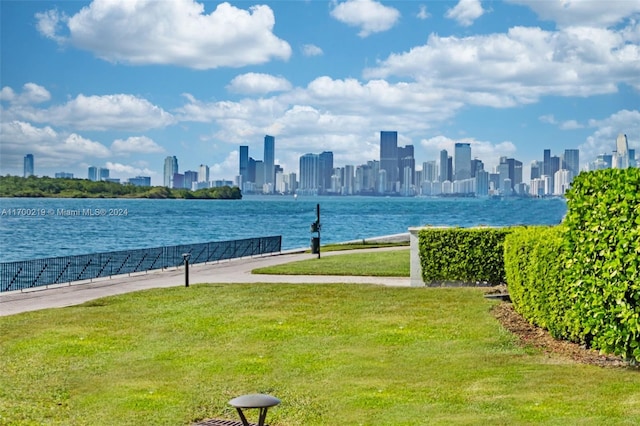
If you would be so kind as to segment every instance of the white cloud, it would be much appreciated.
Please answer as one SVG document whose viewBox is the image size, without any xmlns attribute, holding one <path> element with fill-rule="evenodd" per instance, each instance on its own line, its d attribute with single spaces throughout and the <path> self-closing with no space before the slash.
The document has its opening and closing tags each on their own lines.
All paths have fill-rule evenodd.
<svg viewBox="0 0 640 426">
<path fill-rule="evenodd" d="M 56 146 L 56 150 L 60 150 L 57 152 L 72 152 L 82 154 L 83 156 L 94 157 L 102 157 L 100 158 L 108 157 L 110 154 L 109 150 L 102 144 L 83 137 L 77 134 L 73 133 L 66 137 L 61 145 Z"/>
<path fill-rule="evenodd" d="M 109 157 L 110 153 L 109 149 L 99 142 L 84 137 L 75 133 L 60 133 L 48 126 L 40 128 L 26 122 L 14 120 L 9 122 L 1 122 L 0 129 L 2 136 L 0 163 L 1 170 L 15 170 L 17 166 L 22 164 L 22 159 L 25 153 L 32 153 L 36 159 L 37 168 L 62 168 L 73 167 L 88 159 Z"/>
<path fill-rule="evenodd" d="M 550 115 L 545 115 L 538 117 L 541 122 L 549 124 L 556 124 L 557 122 L 553 114 L 548 114 Z"/>
<path fill-rule="evenodd" d="M 471 154 L 472 158 L 478 158 L 483 161 L 485 170 L 491 172 L 499 163 L 500 157 L 504 156 L 513 158 L 516 154 L 516 147 L 511 141 L 505 141 L 498 143 L 494 143 L 486 141 L 479 141 L 473 138 L 454 139 L 443 135 L 439 135 L 428 139 L 421 139 L 420 144 L 428 154 L 428 158 L 439 159 L 439 154 L 441 150 L 446 149 L 451 157 L 454 153 L 455 142 L 468 143 L 471 145 Z"/>
<path fill-rule="evenodd" d="M 41 109 L 13 106 L 5 111 L 9 118 L 68 127 L 75 130 L 124 130 L 137 131 L 168 126 L 175 122 L 174 117 L 170 114 L 146 100 L 132 95 L 122 94 L 98 96 L 87 96 L 80 94 L 75 98 L 62 105 L 55 105 L 49 108 Z M 35 91 L 30 94 L 31 98 L 36 99 Z M 37 95 L 43 98 L 42 92 Z"/>
<path fill-rule="evenodd" d="M 50 100 L 51 96 L 47 89 L 34 83 L 25 83 L 22 92 L 18 94 L 10 87 L 4 86 L 0 92 L 0 100 L 9 102 L 13 104 L 25 105 L 42 103 Z"/>
<path fill-rule="evenodd" d="M 121 62 L 131 64 L 168 64 L 198 69 L 211 69 L 221 67 L 238 67 L 269 62 L 273 59 L 287 60 L 291 54 L 291 48 L 287 42 L 278 38 L 273 32 L 275 18 L 272 10 L 266 5 L 253 6 L 248 10 L 240 9 L 226 2 L 218 4 L 215 10 L 209 14 L 205 14 L 203 4 L 190 0 L 157 1 L 153 0 L 94 0 L 90 5 L 83 8 L 76 14 L 70 17 L 63 16 L 54 11 L 36 14 L 38 30 L 44 35 L 66 45 L 93 52 L 96 56 L 111 62 Z M 62 36 L 60 28 L 63 24 L 70 34 Z"/>
<path fill-rule="evenodd" d="M 302 46 L 302 51 L 303 55 L 308 57 L 315 56 L 320 56 L 324 54 L 323 50 L 319 47 L 315 45 L 311 44 L 306 44 Z"/>
<path fill-rule="evenodd" d="M 545 115 L 538 117 L 539 121 L 547 124 L 558 125 L 558 128 L 562 130 L 573 130 L 583 128 L 584 126 L 575 120 L 569 120 L 562 122 L 558 122 L 558 121 L 553 114 L 548 114 L 550 115 Z"/>
<path fill-rule="evenodd" d="M 529 0 L 506 0 L 509 2 L 526 6 L 530 8 L 542 19 L 556 22 L 561 26 L 594 26 L 607 27 L 618 23 L 627 18 L 640 14 L 640 2 L 631 0 L 586 1 L 566 0 L 551 1 Z"/>
<path fill-rule="evenodd" d="M 456 21 L 460 25 L 467 27 L 472 25 L 474 21 L 484 14 L 484 10 L 479 0 L 459 0 L 458 4 L 454 7 L 448 10 L 445 16 Z"/>
<path fill-rule="evenodd" d="M 260 73 L 247 73 L 236 76 L 227 87 L 228 90 L 232 92 L 246 94 L 264 94 L 272 92 L 285 91 L 291 90 L 292 87 L 290 82 L 284 78 Z"/>
<path fill-rule="evenodd" d="M 111 148 L 112 152 L 121 154 L 140 153 L 160 153 L 166 151 L 151 139 L 145 136 L 136 136 L 134 137 L 130 137 L 125 140 L 119 139 L 116 140 L 112 143 Z"/>
<path fill-rule="evenodd" d="M 116 175 L 122 178 L 126 178 L 138 176 L 155 176 L 157 173 L 153 171 L 146 167 L 141 167 L 134 165 L 129 165 L 115 162 L 107 161 L 105 165 L 110 171 L 110 175 Z"/>
<path fill-rule="evenodd" d="M 396 24 L 400 17 L 400 13 L 397 9 L 383 5 L 377 1 L 369 0 L 348 0 L 341 3 L 334 3 L 335 7 L 331 10 L 331 16 L 338 20 L 350 26 L 359 27 L 361 31 L 357 34 L 363 38 L 375 33 L 389 30 Z"/>
<path fill-rule="evenodd" d="M 221 163 L 217 163 L 210 166 L 210 174 L 211 180 L 221 180 L 221 179 L 233 181 L 235 176 L 238 174 L 238 169 L 239 155 L 238 150 L 234 150 L 229 152 L 227 156 Z"/>
<path fill-rule="evenodd" d="M 583 144 L 578 147 L 580 151 L 581 158 L 581 162 L 592 162 L 598 154 L 609 154 L 615 149 L 615 145 L 618 134 L 622 133 L 627 135 L 630 148 L 636 148 L 640 154 L 640 139 L 638 139 L 640 134 L 640 111 L 636 110 L 621 110 L 603 119 L 593 119 L 589 121 L 588 126 L 595 129 L 594 133 L 588 137 Z"/>
<path fill-rule="evenodd" d="M 425 45 L 414 47 L 407 52 L 392 55 L 378 63 L 377 67 L 366 69 L 364 73 L 365 78 L 409 77 L 435 88 L 445 88 L 461 92 L 463 98 L 468 104 L 506 107 L 537 102 L 540 97 L 548 95 L 565 96 L 586 96 L 617 93 L 619 83 L 626 83 L 640 90 L 640 47 L 624 40 L 624 33 L 592 28 L 571 28 L 557 32 L 545 31 L 539 28 L 513 27 L 508 32 L 464 37 L 441 37 L 432 33 Z"/>
<path fill-rule="evenodd" d="M 579 123 L 575 120 L 569 120 L 560 124 L 560 129 L 563 130 L 571 130 L 580 129 L 584 127 L 584 126 Z"/>
<path fill-rule="evenodd" d="M 427 19 L 431 16 L 427 9 L 426 5 L 420 5 L 419 7 L 419 11 L 416 16 L 420 19 L 423 20 Z"/>
<path fill-rule="evenodd" d="M 64 43 L 64 37 L 57 35 L 61 29 L 62 24 L 68 20 L 68 17 L 63 13 L 61 13 L 54 9 L 45 12 L 37 13 L 35 16 L 37 20 L 36 26 L 39 32 L 46 37 L 56 41 L 60 43 Z"/>
</svg>

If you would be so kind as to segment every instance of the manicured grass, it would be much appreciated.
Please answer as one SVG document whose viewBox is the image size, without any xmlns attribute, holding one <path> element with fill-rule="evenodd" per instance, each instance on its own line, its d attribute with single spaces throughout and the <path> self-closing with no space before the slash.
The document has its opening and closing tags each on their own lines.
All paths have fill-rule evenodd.
<svg viewBox="0 0 640 426">
<path fill-rule="evenodd" d="M 408 277 L 410 273 L 410 250 L 398 250 L 364 253 L 357 252 L 323 257 L 321 252 L 320 259 L 311 259 L 257 269 L 251 271 L 256 274 L 299 275 L 335 275 L 358 276 L 385 276 Z"/>
<path fill-rule="evenodd" d="M 204 418 L 238 419 L 227 400 L 244 393 L 265 392 L 281 398 L 283 403 L 269 412 L 268 421 L 272 426 L 319 425 L 518 424 L 640 424 L 640 374 L 636 371 L 581 365 L 518 347 L 489 312 L 494 302 L 485 299 L 481 290 L 466 288 L 394 288 L 356 285 L 236 284 L 232 285 L 202 285 L 151 290 L 97 300 L 81 306 L 0 317 L 0 424 L 19 425 L 185 425 Z"/>
<path fill-rule="evenodd" d="M 354 250 L 363 249 L 379 248 L 392 247 L 409 247 L 409 241 L 405 242 L 367 242 L 353 243 L 331 244 L 326 245 L 321 247 L 321 252 L 334 251 Z"/>
</svg>

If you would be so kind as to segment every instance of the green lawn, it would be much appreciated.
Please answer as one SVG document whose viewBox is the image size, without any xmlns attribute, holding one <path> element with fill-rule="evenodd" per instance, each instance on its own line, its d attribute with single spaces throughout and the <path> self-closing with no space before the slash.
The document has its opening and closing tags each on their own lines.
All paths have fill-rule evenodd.
<svg viewBox="0 0 640 426">
<path fill-rule="evenodd" d="M 295 275 L 329 275 L 406 277 L 410 276 L 410 252 L 408 248 L 399 250 L 361 253 L 355 252 L 347 254 L 324 256 L 317 258 L 294 262 L 269 267 L 254 269 L 252 273 L 259 274 Z"/>
<path fill-rule="evenodd" d="M 393 288 L 366 285 L 218 284 L 150 290 L 97 300 L 80 306 L 0 317 L 0 425 L 185 425 L 204 418 L 238 419 L 227 400 L 244 393 L 263 392 L 279 397 L 283 404 L 269 411 L 268 422 L 273 426 L 316 425 L 346 425 L 499 424 L 617 425 L 640 424 L 640 375 L 637 370 L 603 368 L 578 364 L 518 347 L 489 312 L 495 302 L 485 299 L 481 290 L 468 288 Z"/>
</svg>

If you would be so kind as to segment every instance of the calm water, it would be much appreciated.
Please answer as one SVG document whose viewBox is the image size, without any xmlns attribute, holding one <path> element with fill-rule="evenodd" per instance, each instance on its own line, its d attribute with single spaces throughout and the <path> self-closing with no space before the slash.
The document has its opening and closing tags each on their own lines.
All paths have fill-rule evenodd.
<svg viewBox="0 0 640 426">
<path fill-rule="evenodd" d="M 340 197 L 272 197 L 246 196 L 241 200 L 188 200 L 62 199 L 0 199 L 0 262 L 118 250 L 213 241 L 222 241 L 263 236 L 282 235 L 283 250 L 308 246 L 311 235 L 309 229 L 316 216 L 316 204 L 320 204 L 322 229 L 321 236 L 322 244 L 407 232 L 408 227 L 425 225 L 472 226 L 477 225 L 558 224 L 566 211 L 566 203 L 560 199 L 504 199 Z M 79 211 L 79 216 L 66 216 L 58 214 L 59 209 Z M 91 210 L 92 216 L 82 214 L 83 209 Z M 121 214 L 116 216 L 103 216 L 104 213 Z"/>
</svg>

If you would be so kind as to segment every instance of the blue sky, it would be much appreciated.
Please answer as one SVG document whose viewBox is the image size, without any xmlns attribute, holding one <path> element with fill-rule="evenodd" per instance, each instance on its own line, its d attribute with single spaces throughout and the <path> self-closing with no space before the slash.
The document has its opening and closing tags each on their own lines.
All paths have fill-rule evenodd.
<svg viewBox="0 0 640 426">
<path fill-rule="evenodd" d="M 628 0 L 393 1 L 354 0 L 340 1 L 250 1 L 218 2 L 187 0 L 4 1 L 0 2 L 1 29 L 0 70 L 0 173 L 21 175 L 24 154 L 34 153 L 36 175 L 51 175 L 62 170 L 86 178 L 88 165 L 111 168 L 111 177 L 152 176 L 152 184 L 162 184 L 163 158 L 177 155 L 181 172 L 205 164 L 211 166 L 211 179 L 233 179 L 238 173 L 238 145 L 248 145 L 250 157 L 261 160 L 264 134 L 276 136 L 276 161 L 288 172 L 297 172 L 300 155 L 333 150 L 335 166 L 358 165 L 379 158 L 379 131 L 398 130 L 400 145 L 414 144 L 418 169 L 423 161 L 437 160 L 440 149 L 452 150 L 455 142 L 471 142 L 472 156 L 483 160 L 489 171 L 502 156 L 515 157 L 526 165 L 541 158 L 545 147 L 558 156 L 567 148 L 580 148 L 583 166 L 600 154 L 613 151 L 617 134 L 626 133 L 630 147 L 640 150 L 640 1 Z"/>
</svg>

